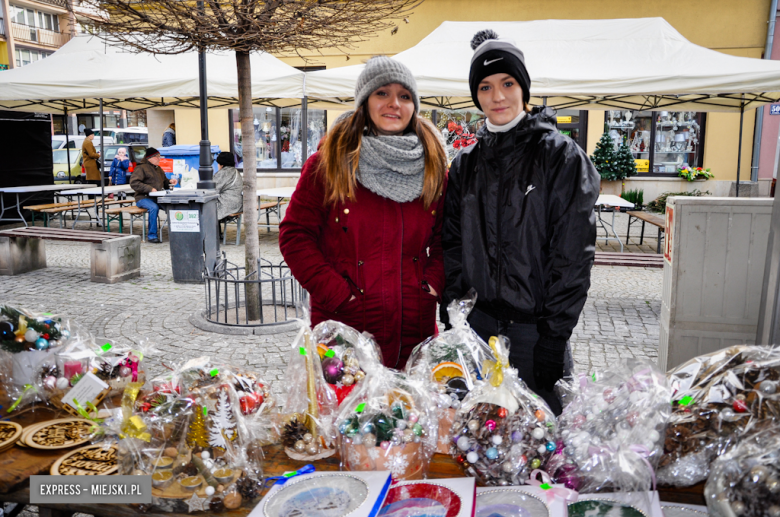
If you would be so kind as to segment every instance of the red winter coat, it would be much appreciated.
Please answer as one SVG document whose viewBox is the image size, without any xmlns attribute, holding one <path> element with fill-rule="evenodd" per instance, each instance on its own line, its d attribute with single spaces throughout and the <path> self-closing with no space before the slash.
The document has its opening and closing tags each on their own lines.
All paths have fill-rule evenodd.
<svg viewBox="0 0 780 517">
<path fill-rule="evenodd" d="M 436 306 L 438 298 L 423 290 L 424 281 L 440 295 L 444 287 L 443 259 L 441 241 L 443 195 L 425 211 L 422 200 L 401 203 L 379 196 L 358 184 L 354 201 L 325 206 L 326 195 L 323 177 L 317 173 L 319 153 L 307 160 L 281 225 L 279 239 L 281 251 L 294 276 L 310 294 L 312 325 L 331 318 L 372 334 L 380 346 L 386 367 L 403 368 L 414 346 L 436 332 Z"/>
</svg>

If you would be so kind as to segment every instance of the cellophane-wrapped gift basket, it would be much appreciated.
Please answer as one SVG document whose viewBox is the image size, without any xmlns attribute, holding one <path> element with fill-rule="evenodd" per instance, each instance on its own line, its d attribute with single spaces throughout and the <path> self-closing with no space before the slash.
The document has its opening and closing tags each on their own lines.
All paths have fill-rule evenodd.
<svg viewBox="0 0 780 517">
<path fill-rule="evenodd" d="M 531 391 L 517 375 L 517 371 L 509 366 L 509 345 L 503 337 L 492 337 L 489 344 L 497 361 L 488 361 L 483 366 L 486 380 L 476 382 L 474 388 L 466 396 L 456 413 L 450 433 L 453 445 L 451 453 L 467 475 L 475 477 L 479 485 L 488 486 L 520 485 L 527 482 L 533 470 L 543 468 L 555 451 L 558 431 L 555 415 L 543 399 Z"/>
<path fill-rule="evenodd" d="M 476 292 L 472 289 L 465 298 L 451 302 L 448 308 L 449 320 L 452 328 L 429 338 L 414 349 L 407 363 L 406 371 L 411 376 L 431 383 L 433 402 L 437 405 L 439 423 L 437 453 L 449 454 L 452 443 L 450 433 L 453 420 L 465 397 L 473 389 L 476 382 L 483 380 L 484 375 L 482 369 L 486 361 L 496 361 L 491 349 L 473 330 L 468 323 L 467 319 L 476 302 Z"/>
<path fill-rule="evenodd" d="M 657 473 L 659 483 L 676 486 L 690 486 L 707 479 L 711 462 L 717 457 L 729 451 L 744 434 L 761 430 L 780 420 L 780 349 L 760 346 L 739 345 L 696 357 L 673 369 L 667 373 L 673 391 L 672 410 L 665 433 L 664 450 Z"/>
<path fill-rule="evenodd" d="M 371 336 L 366 333 L 361 333 L 351 327 L 337 321 L 327 320 L 316 325 L 312 330 L 313 338 L 316 344 L 323 375 L 326 381 L 334 391 L 339 405 L 365 377 L 365 373 L 361 366 L 361 357 L 367 357 L 371 360 L 381 362 L 381 353 L 376 343 Z"/>
</svg>

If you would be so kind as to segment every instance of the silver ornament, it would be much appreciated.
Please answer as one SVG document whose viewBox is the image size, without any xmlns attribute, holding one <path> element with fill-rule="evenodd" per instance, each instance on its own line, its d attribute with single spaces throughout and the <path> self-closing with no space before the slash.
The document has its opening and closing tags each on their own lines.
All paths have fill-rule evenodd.
<svg viewBox="0 0 780 517">
<path fill-rule="evenodd" d="M 746 509 L 746 508 L 745 504 L 740 501 L 734 501 L 730 504 L 732 511 L 733 511 L 735 515 L 740 515 L 744 513 Z"/>
</svg>

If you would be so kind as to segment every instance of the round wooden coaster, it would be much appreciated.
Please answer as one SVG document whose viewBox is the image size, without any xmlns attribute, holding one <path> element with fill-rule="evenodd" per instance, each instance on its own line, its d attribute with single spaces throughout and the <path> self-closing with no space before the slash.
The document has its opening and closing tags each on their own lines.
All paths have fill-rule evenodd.
<svg viewBox="0 0 780 517">
<path fill-rule="evenodd" d="M 40 426 L 34 427 L 26 436 L 25 442 L 29 445 L 34 448 L 46 450 L 55 450 L 73 447 L 84 444 L 88 441 L 91 434 L 94 423 L 85 419 L 71 418 L 69 419 L 63 419 L 47 422 Z"/>
<path fill-rule="evenodd" d="M 58 424 L 63 422 L 67 422 L 75 420 L 85 420 L 85 419 L 70 417 L 57 419 L 34 423 L 24 428 L 19 440 L 23 446 L 31 447 L 35 446 L 29 443 L 29 438 L 38 430 L 45 426 L 53 424 Z"/>
<path fill-rule="evenodd" d="M 112 474 L 118 470 L 117 455 L 117 449 L 116 445 L 112 445 L 106 449 L 103 445 L 90 445 L 69 452 L 58 459 L 50 469 L 51 475 L 107 475 Z"/>
<path fill-rule="evenodd" d="M 0 421 L 0 451 L 4 451 L 8 448 L 12 447 L 21 435 L 23 430 L 22 426 L 14 422 L 6 421 Z"/>
</svg>

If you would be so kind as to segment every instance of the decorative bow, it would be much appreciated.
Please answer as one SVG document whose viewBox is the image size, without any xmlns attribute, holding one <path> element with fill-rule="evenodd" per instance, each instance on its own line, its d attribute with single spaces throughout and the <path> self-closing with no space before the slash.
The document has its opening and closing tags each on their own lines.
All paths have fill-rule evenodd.
<svg viewBox="0 0 780 517">
<path fill-rule="evenodd" d="M 301 475 L 315 472 L 315 468 L 313 464 L 308 464 L 295 471 L 286 472 L 281 476 L 271 477 L 267 478 L 265 482 L 265 486 L 269 486 L 275 484 L 282 485 L 286 483 L 287 481 L 293 477 Z"/>
<path fill-rule="evenodd" d="M 629 445 L 629 449 L 637 454 L 644 461 L 648 468 L 651 475 L 652 481 L 653 490 L 656 491 L 656 478 L 654 470 L 647 458 L 651 455 L 651 451 L 647 449 L 644 445 L 637 444 Z"/>
<path fill-rule="evenodd" d="M 76 398 L 73 398 L 73 403 L 75 404 L 77 412 L 84 418 L 88 420 L 92 421 L 98 424 L 103 423 L 103 420 L 97 417 L 98 410 L 95 405 L 91 402 L 87 402 L 87 407 L 89 411 L 82 406 Z M 95 416 L 93 417 L 91 416 L 91 412 L 94 412 Z"/>
<path fill-rule="evenodd" d="M 546 472 L 539 469 L 535 469 L 531 473 L 528 483 L 544 491 L 546 495 L 548 504 L 551 504 L 556 497 L 563 499 L 566 503 L 571 502 L 575 502 L 578 498 L 578 492 L 565 487 L 552 485 L 552 481 L 550 477 Z M 541 481 L 537 478 L 541 475 Z"/>
<path fill-rule="evenodd" d="M 124 365 L 130 368 L 132 373 L 132 382 L 134 383 L 138 381 L 138 371 L 139 363 L 138 358 L 132 354 L 123 360 Z"/>
<path fill-rule="evenodd" d="M 503 382 L 503 369 L 507 366 L 502 361 L 497 347 L 498 337 L 492 336 L 489 341 L 489 344 L 496 358 L 496 361 L 489 360 L 485 360 L 483 364 L 483 369 L 491 385 L 498 388 Z"/>
</svg>

